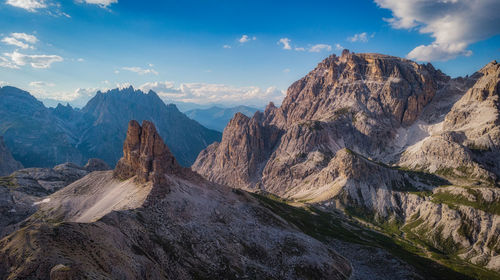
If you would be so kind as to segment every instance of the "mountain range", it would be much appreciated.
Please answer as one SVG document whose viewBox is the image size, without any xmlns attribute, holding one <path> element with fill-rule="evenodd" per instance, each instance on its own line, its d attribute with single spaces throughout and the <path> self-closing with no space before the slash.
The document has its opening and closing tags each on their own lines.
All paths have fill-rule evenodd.
<svg viewBox="0 0 500 280">
<path fill-rule="evenodd" d="M 132 88 L 116 89 L 105 92 L 98 92 L 81 110 L 75 109 L 68 105 L 64 106 L 60 104 L 54 108 L 47 108 L 39 101 L 28 93 L 17 88 L 5 86 L 0 89 L 0 132 L 15 159 L 21 162 L 25 167 L 49 167 L 66 162 L 72 162 L 76 164 L 83 164 L 90 158 L 100 158 L 113 167 L 121 156 L 121 144 L 125 138 L 127 124 L 130 119 L 147 120 L 155 121 L 161 134 L 169 145 L 181 164 L 185 166 L 191 165 L 200 151 L 211 143 L 220 139 L 220 133 L 206 128 L 177 110 L 175 105 L 165 105 L 153 90 L 146 93 Z"/>
<path fill-rule="evenodd" d="M 184 112 L 188 117 L 199 122 L 199 123 L 208 128 L 222 132 L 228 123 L 236 113 L 241 113 L 249 117 L 253 116 L 255 112 L 259 110 L 259 109 L 241 105 L 236 107 L 226 108 L 215 106 L 205 109 L 194 109 Z"/>
<path fill-rule="evenodd" d="M 0 116 L 14 120 L 9 123 L 0 122 L 8 146 L 23 142 L 26 150 L 53 157 L 61 155 L 99 156 L 107 161 L 114 158 L 112 171 L 101 160 L 93 159 L 83 168 L 69 163 L 52 168 L 20 170 L 0 179 L 0 279 L 326 279 L 500 279 L 500 64 L 494 60 L 469 77 L 451 78 L 432 66 L 393 56 L 370 53 L 354 53 L 344 50 L 341 56 L 330 55 L 305 76 L 291 85 L 280 108 L 271 103 L 262 111 L 256 111 L 251 117 L 237 111 L 215 143 L 202 142 L 210 131 L 177 111 L 174 105 L 157 106 L 158 97 L 154 92 L 144 93 L 131 88 L 98 94 L 80 111 L 64 105 L 49 110 L 27 93 L 8 87 L 7 102 L 3 101 Z M 182 149 L 192 148 L 175 142 L 191 138 L 204 145 L 190 169 L 177 156 L 186 156 L 185 151 L 173 149 L 168 141 Z M 168 127 L 170 118 L 191 126 L 184 133 Z M 52 134 L 52 149 L 39 145 Z M 25 122 L 32 125 L 33 134 L 21 129 Z M 37 122 L 31 124 L 28 111 L 37 116 Z M 116 137 L 124 121 L 123 137 Z M 20 153 L 12 148 L 14 157 Z"/>
<path fill-rule="evenodd" d="M 453 79 L 428 64 L 418 64 L 412 61 L 391 56 L 376 54 L 356 54 L 344 51 L 341 56 L 331 55 L 303 78 L 291 85 L 281 106 L 277 108 L 271 102 L 264 112 L 258 112 L 251 118 L 237 113 L 225 129 L 221 142 L 212 144 L 200 154 L 193 166 L 194 170 L 209 180 L 249 191 L 269 193 L 290 201 L 306 203 L 333 209 L 342 209 L 347 213 L 381 228 L 390 229 L 393 236 L 419 244 L 427 253 L 435 251 L 435 259 L 452 266 L 454 261 L 443 260 L 450 257 L 500 272 L 500 211 L 500 180 L 500 65 L 494 60 L 470 77 Z"/>
</svg>

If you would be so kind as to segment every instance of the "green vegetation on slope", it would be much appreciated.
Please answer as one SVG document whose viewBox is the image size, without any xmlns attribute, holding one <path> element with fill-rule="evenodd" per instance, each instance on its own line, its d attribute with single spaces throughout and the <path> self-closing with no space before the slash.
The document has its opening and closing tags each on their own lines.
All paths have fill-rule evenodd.
<svg viewBox="0 0 500 280">
<path fill-rule="evenodd" d="M 427 279 L 499 279 L 500 275 L 477 266 L 468 263 L 456 257 L 447 255 L 421 242 L 418 238 L 406 240 L 400 237 L 406 232 L 401 229 L 401 225 L 396 221 L 379 224 L 381 233 L 362 226 L 354 220 L 344 219 L 333 213 L 323 211 L 313 206 L 295 207 L 288 204 L 283 200 L 267 195 L 251 194 L 263 203 L 263 205 L 307 234 L 321 241 L 326 241 L 332 238 L 347 242 L 382 248 L 411 265 Z M 350 209 L 350 213 L 363 216 L 366 212 L 359 209 Z M 359 218 L 366 218 L 370 219 L 370 215 Z M 429 252 L 432 259 L 428 258 Z"/>
<path fill-rule="evenodd" d="M 442 191 L 432 194 L 432 201 L 435 203 L 446 204 L 450 206 L 451 208 L 455 208 L 459 205 L 463 205 L 472 207 L 486 212 L 491 214 L 500 215 L 500 204 L 498 201 L 494 201 L 490 202 L 485 200 L 479 191 L 472 188 L 466 188 L 466 191 L 474 197 L 475 197 L 475 201 L 472 201 L 466 198 L 465 196 L 457 194 L 452 194 L 448 191 Z"/>
</svg>

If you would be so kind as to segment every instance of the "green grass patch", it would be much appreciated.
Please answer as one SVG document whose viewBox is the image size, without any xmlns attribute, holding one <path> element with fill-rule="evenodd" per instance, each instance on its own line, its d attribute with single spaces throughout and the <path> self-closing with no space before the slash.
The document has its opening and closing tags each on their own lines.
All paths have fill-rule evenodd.
<svg viewBox="0 0 500 280">
<path fill-rule="evenodd" d="M 15 189 L 19 187 L 14 176 L 7 176 L 3 177 L 0 177 L 0 186 L 4 186 L 10 189 Z"/>
<path fill-rule="evenodd" d="M 436 193 L 432 195 L 432 202 L 442 204 L 446 204 L 452 208 L 457 208 L 458 205 L 463 205 L 472 207 L 494 215 L 500 215 L 500 202 L 496 201 L 489 202 L 485 200 L 482 196 L 480 192 L 472 188 L 468 188 L 466 191 L 475 197 L 475 201 L 468 200 L 467 198 L 461 195 L 456 194 L 452 194 L 447 191 L 441 191 Z"/>
</svg>

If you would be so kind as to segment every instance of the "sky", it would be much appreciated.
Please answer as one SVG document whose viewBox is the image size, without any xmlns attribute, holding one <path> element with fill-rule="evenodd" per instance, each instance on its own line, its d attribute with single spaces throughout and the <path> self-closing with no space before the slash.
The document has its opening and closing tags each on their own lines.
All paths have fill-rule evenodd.
<svg viewBox="0 0 500 280">
<path fill-rule="evenodd" d="M 500 59 L 500 0 L 419 0 L 283 1 L 185 0 L 181 1 L 81 0 L 0 0 L 0 85 L 12 85 L 28 91 L 40 99 L 56 99 L 80 107 L 99 90 L 129 86 L 145 90 L 153 89 L 166 101 L 208 104 L 265 106 L 270 100 L 280 104 L 289 85 L 309 72 L 322 60 L 332 54 L 340 54 L 344 47 L 355 52 L 375 52 L 408 58 L 423 63 L 429 62 L 452 77 L 470 75 L 491 61 Z"/>
</svg>

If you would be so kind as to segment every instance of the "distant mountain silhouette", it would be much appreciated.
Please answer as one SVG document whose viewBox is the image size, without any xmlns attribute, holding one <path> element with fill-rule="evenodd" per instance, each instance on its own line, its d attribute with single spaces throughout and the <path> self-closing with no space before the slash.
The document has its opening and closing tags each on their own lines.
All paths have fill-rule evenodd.
<svg viewBox="0 0 500 280">
<path fill-rule="evenodd" d="M 197 121 L 208 128 L 216 130 L 222 132 L 226 126 L 235 114 L 239 112 L 249 117 L 252 117 L 256 111 L 260 110 L 259 109 L 247 106 L 239 106 L 230 108 L 226 108 L 215 106 L 205 109 L 195 109 L 184 112 L 188 117 L 192 119 Z"/>
<path fill-rule="evenodd" d="M 82 110 L 75 109 L 68 105 L 64 106 L 60 104 L 55 108 L 46 108 L 42 103 L 25 91 L 12 87 L 0 87 L 0 135 L 4 136 L 6 144 L 11 151 L 14 157 L 26 167 L 47 167 L 66 162 L 81 164 L 85 163 L 89 158 L 100 158 L 113 167 L 122 155 L 122 144 L 126 134 L 127 124 L 132 119 L 153 121 L 160 133 L 170 147 L 180 164 L 187 166 L 192 164 L 200 151 L 210 144 L 221 139 L 221 133 L 206 128 L 195 121 L 190 119 L 178 110 L 175 105 L 167 105 L 152 91 L 145 93 L 139 90 L 135 90 L 131 87 L 124 89 L 115 89 L 104 93 L 99 91 Z"/>
</svg>

